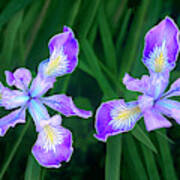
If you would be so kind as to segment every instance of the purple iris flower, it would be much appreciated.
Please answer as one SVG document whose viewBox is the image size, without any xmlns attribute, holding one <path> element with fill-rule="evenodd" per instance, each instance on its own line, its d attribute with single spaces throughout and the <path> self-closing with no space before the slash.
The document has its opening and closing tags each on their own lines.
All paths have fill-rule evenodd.
<svg viewBox="0 0 180 180">
<path fill-rule="evenodd" d="M 145 124 L 148 131 L 154 130 L 160 128 L 166 128 L 171 126 L 171 124 L 162 114 L 169 117 L 174 118 L 176 122 L 180 124 L 180 103 L 174 100 L 169 99 L 171 96 L 180 96 L 180 79 L 175 81 L 167 92 L 164 92 L 168 85 L 169 79 L 169 74 L 171 70 L 175 67 L 175 63 L 179 52 L 179 31 L 176 25 L 171 18 L 167 17 L 148 32 L 145 37 L 145 44 L 143 56 L 143 62 L 148 69 L 150 75 L 143 75 L 141 79 L 136 79 L 127 74 L 126 73 L 123 79 L 123 82 L 128 90 L 135 91 L 142 93 L 143 94 L 139 96 L 137 101 L 127 103 L 122 99 L 109 101 L 101 104 L 97 111 L 96 116 L 96 120 L 95 125 L 97 133 L 95 136 L 98 140 L 106 141 L 108 137 L 114 135 L 129 131 L 133 128 L 138 120 L 142 117 L 144 117 Z"/>
<path fill-rule="evenodd" d="M 34 80 L 31 83 L 32 77 L 30 71 L 24 68 L 19 68 L 13 73 L 9 71 L 5 71 L 7 84 L 16 88 L 15 91 L 0 84 L 0 105 L 9 110 L 14 109 L 11 113 L 0 119 L 0 136 L 4 136 L 6 132 L 10 127 L 14 127 L 18 123 L 25 123 L 25 118 L 26 110 L 28 110 L 34 121 L 38 133 L 38 138 L 32 149 L 33 154 L 37 160 L 42 166 L 58 168 L 63 161 L 69 161 L 70 158 L 73 151 L 72 142 L 72 136 L 70 131 L 61 126 L 61 115 L 56 115 L 51 118 L 45 106 L 45 105 L 67 116 L 78 116 L 83 118 L 87 118 L 91 116 L 91 112 L 79 109 L 75 106 L 71 98 L 63 94 L 46 97 L 43 96 L 49 89 L 53 87 L 56 77 L 72 72 L 76 67 L 78 60 L 78 43 L 74 36 L 73 32 L 70 28 L 64 27 L 64 32 L 54 36 L 49 42 L 50 58 L 42 62 L 39 67 L 38 73 Z"/>
</svg>

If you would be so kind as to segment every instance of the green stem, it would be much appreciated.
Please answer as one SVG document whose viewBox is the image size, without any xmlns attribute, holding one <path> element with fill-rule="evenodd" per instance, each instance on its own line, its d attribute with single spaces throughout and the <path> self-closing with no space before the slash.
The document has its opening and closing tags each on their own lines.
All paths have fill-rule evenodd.
<svg viewBox="0 0 180 180">
<path fill-rule="evenodd" d="M 2 179 L 6 171 L 14 156 L 23 138 L 26 132 L 29 127 L 30 123 L 30 118 L 24 127 L 21 133 L 21 134 L 15 144 L 11 152 L 10 151 L 10 156 L 9 154 L 8 158 L 4 164 L 4 165 L 1 170 L 0 173 L 0 179 Z"/>
</svg>

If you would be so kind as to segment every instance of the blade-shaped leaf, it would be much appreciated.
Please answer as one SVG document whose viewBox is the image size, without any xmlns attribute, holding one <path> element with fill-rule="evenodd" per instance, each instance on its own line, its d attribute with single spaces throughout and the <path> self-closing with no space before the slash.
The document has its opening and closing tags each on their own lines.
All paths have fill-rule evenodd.
<svg viewBox="0 0 180 180">
<path fill-rule="evenodd" d="M 28 160 L 26 169 L 25 174 L 25 178 L 23 179 L 28 180 L 40 180 L 41 178 L 41 169 L 40 165 L 39 165 L 31 154 L 30 153 Z"/>
<path fill-rule="evenodd" d="M 154 152 L 157 153 L 157 151 L 155 147 L 148 136 L 145 134 L 139 125 L 136 125 L 135 129 L 133 129 L 132 134 L 135 138 L 145 145 Z"/>
</svg>

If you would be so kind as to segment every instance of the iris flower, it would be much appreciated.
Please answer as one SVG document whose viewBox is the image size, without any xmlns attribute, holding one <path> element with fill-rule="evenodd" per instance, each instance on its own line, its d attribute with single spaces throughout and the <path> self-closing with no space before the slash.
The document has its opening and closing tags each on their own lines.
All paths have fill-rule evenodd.
<svg viewBox="0 0 180 180">
<path fill-rule="evenodd" d="M 144 117 L 145 125 L 148 131 L 154 130 L 160 128 L 167 128 L 171 126 L 171 124 L 163 115 L 173 118 L 180 124 L 180 103 L 174 100 L 169 99 L 171 96 L 180 96 L 180 79 L 176 80 L 171 86 L 169 90 L 166 93 L 165 91 L 168 85 L 170 71 L 175 67 L 175 63 L 179 52 L 179 31 L 176 25 L 171 18 L 167 17 L 148 32 L 145 37 L 145 45 L 143 55 L 143 60 L 144 65 L 148 68 L 150 75 L 143 75 L 141 79 L 136 79 L 127 74 L 126 73 L 123 79 L 123 82 L 128 90 L 134 91 L 142 93 L 136 101 L 126 103 L 123 99 L 119 99 L 106 102 L 101 104 L 97 111 L 96 116 L 96 120 L 95 125 L 97 133 L 95 136 L 98 139 L 102 141 L 106 141 L 109 136 L 115 135 L 121 133 L 126 132 L 132 129 L 135 125 L 138 120 Z"/>
<path fill-rule="evenodd" d="M 72 98 L 67 96 L 64 94 L 57 94 L 52 96 L 46 97 L 43 96 L 53 85 L 56 80 L 56 77 L 72 72 L 76 67 L 78 60 L 78 43 L 74 36 L 73 32 L 70 28 L 64 27 L 64 32 L 56 35 L 49 41 L 50 57 L 39 65 L 38 73 L 34 80 L 31 83 L 32 77 L 30 71 L 24 68 L 19 68 L 13 73 L 9 71 L 5 71 L 6 77 L 6 81 L 9 86 L 14 86 L 17 90 L 13 90 L 0 84 L 0 105 L 9 110 L 14 109 L 11 113 L 0 119 L 0 136 L 4 136 L 6 132 L 10 127 L 14 127 L 18 123 L 25 123 L 26 110 L 28 110 L 33 119 L 38 133 L 38 137 L 36 142 L 32 149 L 33 155 L 42 166 L 58 168 L 63 161 L 69 161 L 70 158 L 73 151 L 72 142 L 72 136 L 70 131 L 61 126 L 61 115 L 50 116 L 45 106 L 46 105 L 66 116 L 78 116 L 83 118 L 87 118 L 91 116 L 91 112 L 79 109 L 73 104 Z"/>
</svg>

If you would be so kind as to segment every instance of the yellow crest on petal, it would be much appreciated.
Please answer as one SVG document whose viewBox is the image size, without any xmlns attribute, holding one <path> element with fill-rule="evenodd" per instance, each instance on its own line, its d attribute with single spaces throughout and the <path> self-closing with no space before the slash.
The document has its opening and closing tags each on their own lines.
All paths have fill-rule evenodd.
<svg viewBox="0 0 180 180">
<path fill-rule="evenodd" d="M 59 49 L 61 50 L 54 50 L 54 51 L 51 56 L 49 61 L 46 66 L 45 70 L 45 74 L 49 76 L 55 74 L 63 74 L 67 69 L 67 58 L 65 54 L 63 52 L 63 48 Z"/>
<path fill-rule="evenodd" d="M 165 65 L 165 59 L 163 55 L 163 52 L 161 52 L 157 58 L 155 60 L 155 72 L 161 72 L 163 69 Z"/>
<path fill-rule="evenodd" d="M 57 131 L 59 130 L 49 125 L 46 125 L 44 128 L 44 136 L 43 134 L 44 138 L 43 136 L 44 140 L 44 149 L 45 147 L 46 151 L 53 150 L 55 153 L 56 149 L 56 145 L 61 144 L 63 140 L 63 136 L 62 136 L 61 132 Z"/>
<path fill-rule="evenodd" d="M 116 117 L 114 117 L 115 119 L 123 121 L 128 119 L 136 114 L 141 112 L 140 108 L 137 106 L 130 108 L 126 108 L 124 107 L 119 109 L 119 112 L 118 112 Z"/>
<path fill-rule="evenodd" d="M 136 121 L 139 116 L 141 112 L 140 108 L 136 105 L 137 106 L 130 106 L 132 107 L 125 105 L 121 105 L 116 107 L 111 111 L 111 115 L 112 119 L 109 124 L 112 125 L 113 128 L 116 129 L 122 128 L 126 127 L 126 128 L 130 126 L 133 122 L 137 122 Z"/>
<path fill-rule="evenodd" d="M 55 59 L 53 59 L 49 62 L 45 72 L 47 75 L 51 75 L 54 71 L 60 64 L 62 59 L 61 56 L 56 57 Z"/>
</svg>

